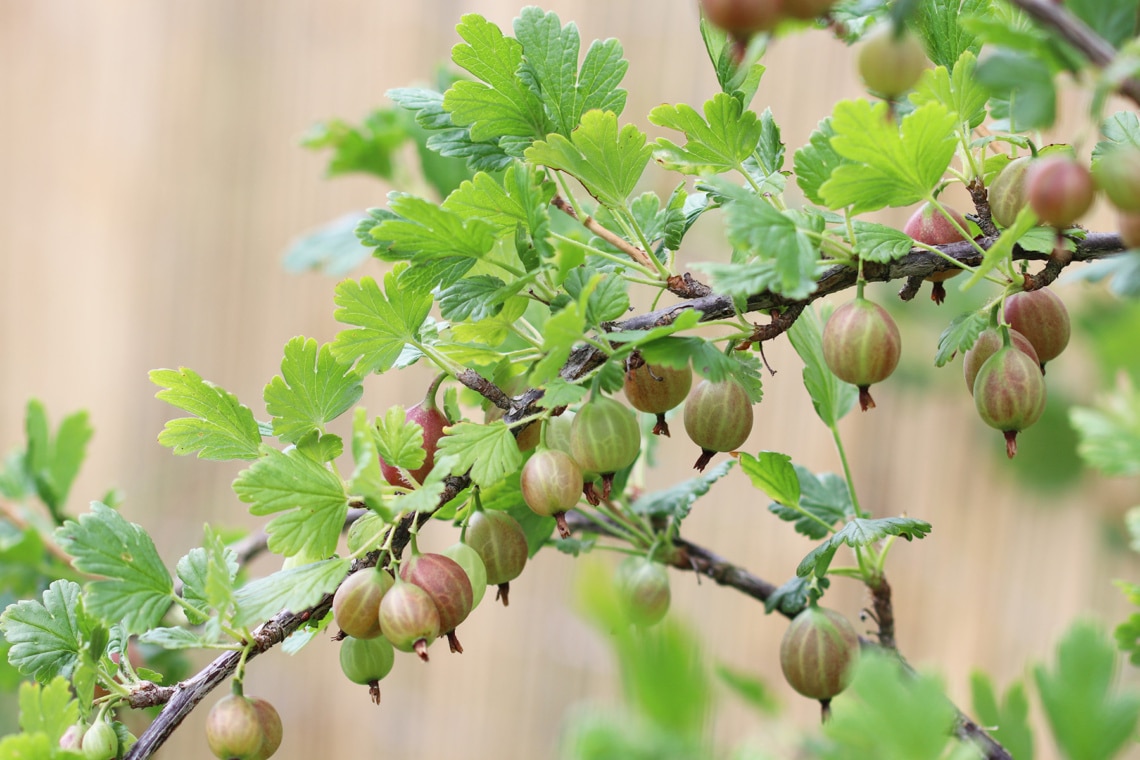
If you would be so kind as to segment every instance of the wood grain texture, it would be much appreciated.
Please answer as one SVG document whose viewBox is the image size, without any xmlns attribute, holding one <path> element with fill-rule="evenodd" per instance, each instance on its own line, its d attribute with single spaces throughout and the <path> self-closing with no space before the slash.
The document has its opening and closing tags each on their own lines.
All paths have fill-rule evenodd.
<svg viewBox="0 0 1140 760">
<path fill-rule="evenodd" d="M 255 526 L 228 487 L 240 467 L 173 457 L 154 440 L 171 411 L 155 399 L 146 374 L 151 368 L 187 366 L 234 392 L 264 418 L 261 389 L 278 368 L 283 344 L 298 333 L 329 341 L 335 333 L 331 278 L 285 273 L 280 257 L 292 236 L 351 210 L 383 204 L 387 187 L 364 177 L 322 180 L 324 157 L 298 149 L 296 140 L 312 122 L 333 116 L 360 120 L 390 88 L 426 80 L 457 39 L 453 27 L 463 13 L 479 11 L 503 26 L 518 12 L 518 1 L 248 0 L 149 1 L 24 0 L 0 4 L 0 422 L 0 446 L 19 441 L 25 399 L 40 397 L 55 417 L 86 407 L 97 430 L 90 460 L 73 492 L 73 512 L 114 485 L 126 491 L 128 517 L 155 530 L 161 551 L 171 564 L 199 541 L 202 522 Z M 938 396 L 910 394 L 898 379 L 875 387 L 880 408 L 844 421 L 864 504 L 880 514 L 905 512 L 935 524 L 928 540 L 897 547 L 890 563 L 900 646 L 916 665 L 941 669 L 954 696 L 965 704 L 969 668 L 988 668 L 1002 684 L 1021 673 L 1026 658 L 1042 658 L 1073 615 L 1092 611 L 1113 622 L 1124 608 L 1108 578 L 1136 577 L 1137 563 L 1102 544 L 1102 523 L 1135 498 L 1112 490 L 1093 500 L 1072 495 L 1050 500 L 1003 477 L 997 438 L 977 423 L 954 365 L 942 372 Z M 378 708 L 338 673 L 336 646 L 320 640 L 294 658 L 275 652 L 257 660 L 246 681 L 249 693 L 272 697 L 286 725 L 281 760 L 374 754 L 412 759 L 554 758 L 563 714 L 585 700 L 612 700 L 620 686 L 604 642 L 574 614 L 570 600 L 574 561 L 544 552 L 513 586 L 509 609 L 485 603 L 463 627 L 464 656 L 437 654 L 429 665 L 400 657 Z M 627 119 L 656 135 L 644 115 L 660 102 L 702 103 L 716 88 L 696 28 L 695 2 L 562 2 L 547 6 L 579 24 L 584 40 L 614 36 L 623 41 L 629 60 Z M 790 146 L 799 146 L 838 98 L 860 95 L 847 50 L 820 32 L 776 42 L 755 107 L 771 106 Z M 736 473 L 701 504 L 686 527 L 690 537 L 774 583 L 785 581 L 810 545 L 774 522 L 764 498 Z M 738 594 L 674 573 L 674 610 L 698 624 L 715 658 L 764 676 L 783 689 L 775 656 L 784 624 Z M 794 353 L 782 339 L 767 352 L 779 374 L 769 379 L 747 450 L 777 449 L 818 470 L 838 469 L 827 432 L 815 423 Z M 417 400 L 428 372 L 369 378 L 363 402 L 372 412 Z M 761 725 L 726 695 L 715 723 L 721 747 L 763 730 L 787 739 L 787 728 Z M 695 452 L 675 435 L 649 485 L 669 485 L 687 472 Z M 204 756 L 201 709 L 159 756 L 172 759 Z M 712 221 L 701 224 L 680 259 L 728 255 Z M 867 598 L 839 580 L 829 602 L 855 619 Z M 818 707 L 787 696 L 787 714 L 801 726 L 812 726 Z M 668 193 L 676 179 L 649 170 L 645 187 Z M 933 335 L 914 333 L 915 355 L 933 355 Z M 454 538 L 438 525 L 424 541 L 440 549 Z M 892 285 L 868 288 L 881 301 L 892 298 Z M 1050 382 L 1065 382 L 1063 367 L 1050 366 Z M 915 359 L 926 384 L 933 369 Z"/>
</svg>

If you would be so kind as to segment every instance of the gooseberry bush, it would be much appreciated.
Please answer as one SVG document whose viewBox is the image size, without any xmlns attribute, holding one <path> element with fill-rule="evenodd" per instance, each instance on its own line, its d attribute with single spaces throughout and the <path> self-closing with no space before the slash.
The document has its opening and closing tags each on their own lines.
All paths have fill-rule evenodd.
<svg viewBox="0 0 1140 760">
<path fill-rule="evenodd" d="M 322 125 L 307 142 L 333 152 L 334 171 L 369 171 L 389 179 L 403 139 L 416 143 L 421 178 L 440 198 L 395 192 L 357 224 L 354 235 L 372 258 L 334 290 L 339 332 L 330 342 L 296 336 L 256 408 L 188 368 L 153 370 L 158 398 L 180 411 L 157 436 L 174 454 L 248 462 L 232 489 L 253 515 L 268 518 L 263 534 L 232 544 L 207 526 L 203 543 L 168 569 L 144 527 L 124 520 L 111 494 L 78 515 L 65 507 L 92 431 L 83 412 L 52 428 L 38 402 L 27 406 L 27 442 L 0 471 L 5 565 L 18 568 L 18 597 L 0 616 L 9 663 L 29 680 L 20 687 L 20 733 L 0 739 L 0 758 L 150 758 L 190 712 L 209 700 L 203 746 L 221 758 L 266 759 L 288 743 L 290 726 L 265 698 L 244 694 L 244 675 L 268 649 L 338 646 L 345 679 L 380 704 L 380 683 L 400 657 L 421 668 L 460 652 L 463 620 L 492 603 L 510 604 L 510 586 L 537 551 L 561 551 L 580 560 L 585 614 L 609 635 L 621 661 L 632 713 L 565 727 L 565 757 L 706 757 L 709 673 L 693 655 L 697 635 L 670 615 L 670 576 L 693 572 L 735 589 L 789 624 L 777 658 L 792 688 L 822 705 L 823 728 L 803 738 L 804 757 L 1030 758 L 1029 693 L 1038 700 L 1059 751 L 1068 758 L 1113 758 L 1135 739 L 1140 696 L 1114 685 L 1117 648 L 1140 660 L 1140 613 L 1118 627 L 1116 646 L 1094 624 L 1076 623 L 1051 662 L 999 698 L 988 678 L 975 676 L 972 705 L 952 705 L 936 677 L 914 673 L 897 647 L 887 562 L 900 537 L 914 543 L 934 530 L 916 504 L 863 507 L 837 423 L 891 402 L 888 380 L 907 351 L 933 356 L 937 368 L 960 360 L 982 424 L 1001 432 L 1010 459 L 1043 413 L 1048 385 L 1044 364 L 1064 363 L 1071 318 L 1050 287 L 1070 264 L 1126 299 L 1140 295 L 1140 251 L 1135 250 L 1140 130 L 1136 0 L 843 0 L 704 0 L 699 28 L 720 90 L 701 105 L 658 105 L 645 119 L 670 134 L 652 142 L 625 110 L 623 47 L 616 39 L 593 42 L 583 55 L 577 27 L 533 6 L 506 30 L 473 13 L 459 20 L 452 69 L 437 88 L 399 88 L 368 125 Z M 854 44 L 868 97 L 838 101 L 803 146 L 786 146 L 772 112 L 755 103 L 768 42 L 811 26 L 830 30 L 837 44 Z M 776 585 L 719 557 L 686 532 L 686 517 L 726 477 L 745 477 L 770 500 L 773 520 L 817 543 Z M 832 433 L 843 472 L 813 473 L 777 451 L 744 452 L 763 393 L 764 344 L 788 336 L 820 424 Z M 1140 473 L 1140 395 L 1125 381 L 1098 404 L 1072 413 L 1086 461 L 1112 475 Z M 940 305 L 950 287 L 980 295 L 981 307 L 946 315 L 937 346 L 906 346 L 891 313 L 937 306 L 911 301 L 928 280 Z M 1058 79 L 1084 87 L 1095 142 L 1043 145 L 1039 133 L 1054 122 Z M 383 410 L 361 406 L 365 376 L 429 366 L 435 378 L 423 396 Z M 645 461 L 659 447 L 689 447 L 694 476 L 660 491 L 647 488 Z M 834 578 L 862 583 L 870 593 L 869 634 L 823 603 Z M 705 219 L 724 228 L 726 256 L 698 261 L 684 245 L 693 225 Z M 1123 235 L 1080 226 L 1100 188 L 1119 209 Z M 720 673 L 742 698 L 765 707 L 762 684 L 742 673 Z M 868 282 L 901 281 L 900 303 L 888 310 L 868 296 Z M 266 550 L 283 559 L 279 572 L 247 579 L 243 564 Z M 207 669 L 187 674 L 171 652 L 219 650 Z M 873 211 L 918 206 L 902 231 L 874 220 Z M 675 190 L 664 198 L 638 189 L 651 173 L 668 174 Z M 126 711 L 150 709 L 152 718 L 136 738 L 121 721 Z M 422 530 L 449 535 L 442 554 L 419 551 Z M 586 557 L 606 550 L 630 555 L 611 572 Z M 972 208 L 949 208 L 946 190 L 966 191 Z M 352 421 L 347 441 L 327 427 L 343 415 Z M 1108 115 L 1114 93 L 1133 105 Z"/>
</svg>

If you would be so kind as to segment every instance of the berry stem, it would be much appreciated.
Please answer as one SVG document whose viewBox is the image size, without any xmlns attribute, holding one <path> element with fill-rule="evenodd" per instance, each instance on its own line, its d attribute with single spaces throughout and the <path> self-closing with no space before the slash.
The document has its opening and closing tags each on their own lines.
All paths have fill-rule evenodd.
<svg viewBox="0 0 1140 760">
<path fill-rule="evenodd" d="M 1010 430 L 1008 431 L 1003 431 L 1006 442 L 1007 457 L 1011 459 L 1017 454 L 1017 446 L 1016 439 L 1018 431 L 1014 430 Z"/>
</svg>

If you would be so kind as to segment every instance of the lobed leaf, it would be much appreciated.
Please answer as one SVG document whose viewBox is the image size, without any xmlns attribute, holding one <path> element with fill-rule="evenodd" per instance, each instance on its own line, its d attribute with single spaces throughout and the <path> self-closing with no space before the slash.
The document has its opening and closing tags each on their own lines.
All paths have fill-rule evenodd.
<svg viewBox="0 0 1140 760">
<path fill-rule="evenodd" d="M 334 317 L 339 321 L 354 328 L 340 331 L 332 345 L 333 355 L 342 362 L 355 364 L 359 372 L 385 372 L 394 365 L 407 344 L 417 342 L 420 330 L 426 320 L 432 304 L 431 296 L 399 287 L 398 280 L 401 269 L 397 268 L 385 276 L 385 287 L 383 292 L 373 278 L 365 277 L 358 281 L 345 280 L 336 287 L 335 301 L 338 307 Z"/>
<path fill-rule="evenodd" d="M 443 107 L 450 115 L 455 124 L 469 128 L 470 139 L 475 142 L 500 140 L 506 152 L 519 155 L 524 144 L 501 141 L 502 137 L 536 138 L 547 134 L 549 124 L 540 98 L 516 75 L 522 62 L 522 45 L 515 39 L 505 36 L 495 24 L 476 14 L 466 14 L 455 29 L 464 41 L 452 48 L 452 60 L 480 81 L 461 80 L 454 83 L 443 96 Z"/>
<path fill-rule="evenodd" d="M 298 613 L 314 605 L 326 595 L 334 591 L 346 575 L 351 565 L 351 559 L 333 558 L 282 570 L 243 586 L 235 594 L 237 613 L 235 621 L 238 625 L 249 626 L 269 619 L 283 611 Z"/>
<path fill-rule="evenodd" d="M 81 591 L 79 584 L 66 580 L 54 580 L 43 593 L 42 600 L 21 600 L 10 605 L 0 615 L 0 630 L 9 646 L 8 661 L 22 673 L 42 683 L 46 683 L 59 676 L 70 677 L 78 663 L 83 646 L 84 633 L 79 624 L 78 613 Z"/>
<path fill-rule="evenodd" d="M 799 563 L 796 572 L 797 576 L 806 577 L 813 574 L 817 577 L 822 577 L 826 574 L 834 555 L 840 546 L 845 544 L 854 548 L 871 544 L 891 536 L 902 536 L 908 540 L 925 537 L 931 531 L 931 525 L 927 522 L 911 518 L 896 517 L 873 519 L 856 518 L 852 520 L 843 528 L 814 549 Z"/>
<path fill-rule="evenodd" d="M 688 104 L 662 105 L 653 109 L 648 116 L 650 122 L 658 126 L 682 132 L 687 141 L 683 148 L 665 138 L 658 138 L 654 156 L 665 168 L 685 174 L 696 175 L 716 174 L 735 169 L 743 171 L 742 164 L 755 151 L 765 127 L 753 111 L 745 110 L 738 99 L 728 94 L 719 93 L 703 105 L 704 117 Z"/>
<path fill-rule="evenodd" d="M 1078 452 L 1087 464 L 1100 470 L 1108 475 L 1121 476 L 1140 474 L 1140 393 L 1130 381 L 1122 376 L 1118 387 L 1098 400 L 1095 407 L 1073 407 L 1070 411 L 1070 420 L 1080 439 Z"/>
<path fill-rule="evenodd" d="M 973 709 L 981 725 L 991 727 L 988 731 L 995 740 L 1008 750 L 1011 755 L 1019 760 L 1033 760 L 1033 735 L 1028 721 L 1029 705 L 1024 686 L 1019 681 L 1012 684 L 999 705 L 992 681 L 984 674 L 975 670 L 971 675 L 971 689 Z"/>
<path fill-rule="evenodd" d="M 129 522 L 118 512 L 99 502 L 93 502 L 90 512 L 67 522 L 57 530 L 55 535 L 60 547 L 74 558 L 73 566 L 80 571 L 105 578 L 87 583 L 84 599 L 85 610 L 109 625 L 120 622 L 127 633 L 139 633 L 157 625 L 169 608 L 173 599 L 173 581 L 148 533 L 141 526 Z"/>
<path fill-rule="evenodd" d="M 177 456 L 198 452 L 198 457 L 211 460 L 256 459 L 261 439 L 261 433 L 250 409 L 240 403 L 234 395 L 222 388 L 202 379 L 198 374 L 187 368 L 178 370 L 160 369 L 149 372 L 150 381 L 164 389 L 157 393 L 155 397 L 193 415 L 168 421 L 158 439 L 160 444 L 170 447 Z"/>
<path fill-rule="evenodd" d="M 21 684 L 18 692 L 19 714 L 19 725 L 24 733 L 45 735 L 53 745 L 58 745 L 60 739 L 71 725 L 79 721 L 79 703 L 73 698 L 70 684 L 64 677 L 56 676 L 47 684 L 25 683 Z"/>
<path fill-rule="evenodd" d="M 620 42 L 615 39 L 592 42 L 579 70 L 580 36 L 576 25 L 571 22 L 562 27 L 557 15 L 532 6 L 523 9 L 514 23 L 515 38 L 522 44 L 523 58 L 517 72 L 518 78 L 542 103 L 553 130 L 567 137 L 578 127 L 583 113 L 596 109 L 620 115 L 625 105 L 627 93 L 618 87 L 628 67 Z"/>
<path fill-rule="evenodd" d="M 939 103 L 955 114 L 959 122 L 966 124 L 971 129 L 978 128 L 986 118 L 986 107 L 990 92 L 974 78 L 978 63 L 974 52 L 964 51 L 952 67 L 940 66 L 926 71 L 919 83 L 909 97 L 910 102 L 917 107 L 929 102 Z"/>
<path fill-rule="evenodd" d="M 735 463 L 732 459 L 719 463 L 700 476 L 683 481 L 669 488 L 645 494 L 636 499 L 629 508 L 633 513 L 647 515 L 653 517 L 669 517 L 676 521 L 684 520 L 698 499 L 708 493 L 713 483 L 727 475 Z"/>
<path fill-rule="evenodd" d="M 887 103 L 872 104 L 865 100 L 845 100 L 836 105 L 830 121 L 835 134 L 831 141 L 832 149 L 850 162 L 837 167 L 818 190 L 829 208 L 837 209 L 849 207 L 853 213 L 861 213 L 889 206 L 906 206 L 923 199 L 937 186 L 948 167 L 957 147 L 957 118 L 945 106 L 935 102 L 924 103 L 897 123 L 890 118 Z"/>
<path fill-rule="evenodd" d="M 745 453 L 740 456 L 741 470 L 750 478 L 754 487 L 765 492 L 777 503 L 788 505 L 798 504 L 800 496 L 800 485 L 789 455 L 768 451 L 762 451 L 755 457 Z"/>
<path fill-rule="evenodd" d="M 329 556 L 335 550 L 347 511 L 347 498 L 342 481 L 325 466 L 295 449 L 284 452 L 265 447 L 261 458 L 239 474 L 232 487 L 242 502 L 251 504 L 250 512 L 257 516 L 281 513 L 266 525 L 269 550 L 287 557 L 302 553 L 306 556 Z"/>
<path fill-rule="evenodd" d="M 237 554 L 226 546 L 218 534 L 207 524 L 204 529 L 204 546 L 193 549 L 177 563 L 176 572 L 183 584 L 182 597 L 198 611 L 214 610 L 224 615 L 232 603 L 234 582 L 239 569 Z M 199 625 L 207 619 L 205 615 L 198 615 L 193 610 L 183 610 L 192 625 Z"/>
<path fill-rule="evenodd" d="M 283 441 L 295 443 L 306 434 L 323 429 L 324 424 L 338 417 L 359 400 L 363 393 L 362 378 L 349 366 L 338 361 L 334 356 L 330 343 L 319 347 L 316 340 L 298 335 L 285 345 L 280 375 L 274 377 L 264 389 L 266 408 L 272 418 L 274 434 Z"/>
<path fill-rule="evenodd" d="M 1122 691 L 1115 688 L 1116 674 L 1116 653 L 1109 638 L 1095 624 L 1079 621 L 1071 627 L 1058 646 L 1055 665 L 1051 669 L 1041 664 L 1035 668 L 1034 676 L 1051 731 L 1062 751 L 1067 757 L 1095 760 L 1113 758 L 1131 738 L 1140 719 L 1140 696 L 1133 690 Z"/>
<path fill-rule="evenodd" d="M 900 230 L 884 225 L 856 219 L 853 223 L 855 234 L 854 252 L 860 259 L 878 263 L 889 263 L 908 255 L 914 247 L 914 240 Z"/>
<path fill-rule="evenodd" d="M 525 156 L 528 161 L 568 173 L 578 179 L 598 201 L 612 208 L 622 208 L 639 180 L 653 151 L 652 147 L 646 145 L 646 135 L 630 123 L 618 130 L 617 115 L 610 111 L 591 110 L 583 115 L 580 126 L 574 131 L 569 139 L 559 134 L 550 134 L 544 141 L 537 141 L 526 150 Z"/>
<path fill-rule="evenodd" d="M 66 500 L 73 482 L 86 455 L 87 444 L 93 434 L 86 412 L 78 412 L 63 418 L 54 436 L 50 432 L 46 411 L 41 402 L 31 399 L 26 408 L 25 426 L 27 438 L 27 447 L 23 460 L 24 469 L 34 484 L 37 494 L 53 514 L 58 515 Z"/>
<path fill-rule="evenodd" d="M 514 435 L 504 422 L 499 420 L 486 424 L 479 424 L 463 422 L 449 427 L 446 435 L 439 440 L 439 449 L 442 454 L 456 458 L 455 473 L 470 471 L 471 480 L 477 485 L 488 486 L 519 469 L 522 464 L 522 457 Z"/>
<path fill-rule="evenodd" d="M 934 364 L 939 367 L 944 366 L 959 352 L 963 353 L 971 348 L 979 336 L 986 328 L 989 322 L 988 310 L 980 310 L 959 315 L 953 319 L 940 335 Z"/>
</svg>

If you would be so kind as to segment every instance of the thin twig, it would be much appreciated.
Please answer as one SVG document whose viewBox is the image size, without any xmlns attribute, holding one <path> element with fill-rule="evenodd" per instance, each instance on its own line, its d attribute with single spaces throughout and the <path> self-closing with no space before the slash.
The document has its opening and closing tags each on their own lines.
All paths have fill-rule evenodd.
<svg viewBox="0 0 1140 760">
<path fill-rule="evenodd" d="M 56 544 L 52 535 L 41 532 L 20 514 L 16 505 L 0 501 L 0 516 L 12 523 L 17 530 L 23 531 L 31 529 L 36 530 L 43 544 L 44 550 L 66 566 L 70 568 L 73 558 L 64 551 Z"/>
<path fill-rule="evenodd" d="M 555 195 L 550 204 L 582 223 L 589 231 L 632 258 L 636 263 L 655 271 L 655 265 L 646 252 L 631 244 L 623 238 L 607 228 L 590 215 L 580 220 L 572 206 L 559 195 Z"/>
</svg>

